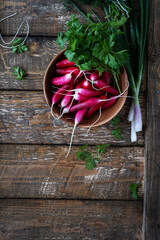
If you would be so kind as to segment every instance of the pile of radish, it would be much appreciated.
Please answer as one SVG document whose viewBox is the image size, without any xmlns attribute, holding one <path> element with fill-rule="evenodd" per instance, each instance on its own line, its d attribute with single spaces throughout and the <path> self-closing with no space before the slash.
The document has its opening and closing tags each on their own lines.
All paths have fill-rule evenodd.
<svg viewBox="0 0 160 240">
<path fill-rule="evenodd" d="M 102 74 L 100 78 L 97 70 L 92 70 L 88 72 L 86 71 L 82 71 L 76 66 L 74 62 L 70 62 L 68 59 L 64 59 L 56 63 L 56 67 L 55 72 L 57 76 L 51 79 L 51 82 L 54 88 L 52 99 L 51 113 L 55 117 L 53 113 L 53 107 L 56 103 L 61 109 L 61 114 L 59 118 L 64 114 L 70 112 L 75 113 L 74 122 L 75 123 L 72 134 L 69 151 L 67 155 L 69 154 L 73 137 L 74 132 L 77 125 L 84 119 L 89 119 L 95 112 L 107 109 L 115 103 L 120 94 L 116 87 L 111 86 L 110 75 L 106 70 Z"/>
</svg>

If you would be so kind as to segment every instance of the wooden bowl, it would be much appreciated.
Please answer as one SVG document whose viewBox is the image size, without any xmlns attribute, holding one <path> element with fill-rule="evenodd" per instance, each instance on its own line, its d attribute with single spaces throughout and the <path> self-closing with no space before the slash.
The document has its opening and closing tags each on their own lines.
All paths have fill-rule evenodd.
<svg viewBox="0 0 160 240">
<path fill-rule="evenodd" d="M 53 58 L 46 70 L 44 77 L 43 84 L 43 89 L 45 98 L 50 108 L 51 108 L 51 105 L 54 88 L 52 84 L 51 85 L 51 80 L 55 75 L 55 73 L 56 63 L 64 58 L 65 58 L 64 53 L 65 50 L 62 50 L 57 56 Z M 128 93 L 128 89 L 127 89 L 122 96 L 124 96 L 119 98 L 118 98 L 114 105 L 113 105 L 107 109 L 102 111 L 101 117 L 98 122 L 97 121 L 93 127 L 99 126 L 108 122 L 114 117 L 116 116 L 123 106 L 126 100 L 127 95 Z M 120 85 L 122 92 L 128 87 L 128 79 L 126 71 L 124 67 L 121 70 L 120 78 L 121 80 L 119 85 Z M 92 123 L 93 123 L 97 120 L 99 116 L 99 112 L 96 112 L 90 119 L 84 120 L 77 126 L 81 127 L 86 128 L 90 127 Z M 74 114 L 72 113 L 67 113 L 69 114 L 64 114 L 61 118 L 61 120 L 73 126 L 74 124 Z M 56 104 L 53 108 L 53 111 L 56 117 L 60 116 L 60 109 Z"/>
</svg>

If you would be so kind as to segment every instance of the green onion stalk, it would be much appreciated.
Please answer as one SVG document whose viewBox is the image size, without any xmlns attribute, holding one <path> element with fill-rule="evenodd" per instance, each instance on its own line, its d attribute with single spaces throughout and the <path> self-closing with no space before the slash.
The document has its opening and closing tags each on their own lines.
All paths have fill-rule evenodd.
<svg viewBox="0 0 160 240">
<path fill-rule="evenodd" d="M 122 50 L 127 49 L 129 54 L 129 60 L 125 65 L 127 72 L 130 85 L 130 88 L 133 98 L 128 117 L 128 119 L 131 123 L 131 142 L 135 142 L 137 139 L 137 132 L 142 131 L 142 117 L 140 105 L 139 100 L 139 93 L 144 69 L 144 65 L 146 53 L 146 47 L 148 27 L 149 15 L 149 0 L 139 0 L 139 9 L 136 8 L 135 0 L 103 0 L 89 1 L 79 0 L 79 2 L 90 4 L 94 6 L 97 5 L 101 5 L 105 13 L 107 21 L 109 22 L 112 20 L 117 20 L 121 17 L 124 16 L 128 18 L 127 25 L 128 23 L 130 45 L 128 42 L 128 36 L 125 25 L 123 27 L 123 34 L 117 35 L 117 39 Z M 76 9 L 91 22 L 95 22 L 76 4 L 76 1 L 70 0 L 64 0 L 72 4 L 76 7 Z M 94 12 L 94 16 L 96 16 L 99 22 L 101 22 L 100 18 Z"/>
<path fill-rule="evenodd" d="M 131 93 L 132 93 L 133 99 L 129 113 L 128 119 L 131 123 L 131 142 L 135 142 L 137 139 L 137 132 L 142 131 L 142 117 L 140 105 L 139 100 L 139 94 L 142 78 L 144 67 L 145 58 L 146 52 L 146 45 L 148 28 L 149 12 L 149 0 L 139 0 L 139 10 L 137 15 L 137 10 L 135 6 L 135 0 L 128 0 L 127 5 L 123 5 L 125 4 L 117 0 L 113 2 L 117 7 L 129 17 L 128 22 L 129 24 L 130 44 L 128 44 L 128 40 L 127 33 L 125 26 L 123 28 L 124 35 L 116 36 L 119 42 L 122 49 L 127 49 L 129 54 L 129 60 L 125 67 L 126 67 L 127 72 L 129 80 Z M 104 11 L 108 19 L 111 14 L 110 6 L 104 3 L 103 6 Z"/>
<path fill-rule="evenodd" d="M 140 9 L 139 14 L 139 18 L 138 18 L 134 0 L 130 0 L 129 3 L 132 9 L 129 20 L 129 25 L 131 44 L 128 48 L 130 59 L 129 63 L 126 66 L 127 71 L 130 82 L 130 87 L 132 94 L 134 98 L 132 102 L 128 117 L 128 120 L 131 121 L 131 141 L 134 142 L 137 140 L 137 134 L 135 133 L 142 131 L 142 119 L 141 110 L 139 102 L 139 94 L 142 78 L 144 67 L 146 52 L 147 32 L 148 32 L 149 10 L 149 0 L 139 0 L 139 7 Z"/>
</svg>

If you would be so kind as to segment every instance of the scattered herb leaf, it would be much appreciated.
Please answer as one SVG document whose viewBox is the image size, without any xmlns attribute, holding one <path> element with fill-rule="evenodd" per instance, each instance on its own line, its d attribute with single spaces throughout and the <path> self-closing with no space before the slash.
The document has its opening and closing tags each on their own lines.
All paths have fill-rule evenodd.
<svg viewBox="0 0 160 240">
<path fill-rule="evenodd" d="M 109 144 L 103 144 L 101 145 L 96 145 L 97 149 L 98 155 L 94 154 L 91 152 L 86 150 L 86 147 L 89 145 L 85 145 L 79 148 L 77 154 L 77 159 L 80 159 L 86 162 L 86 166 L 88 170 L 93 169 L 99 161 L 100 158 L 101 160 L 101 156 L 99 156 L 99 153 L 105 153 L 106 151 L 106 147 L 109 147 Z"/>
<path fill-rule="evenodd" d="M 104 144 L 100 145 L 96 145 L 97 149 L 98 156 L 100 153 L 106 153 L 106 148 L 110 146 L 109 144 Z"/>
<path fill-rule="evenodd" d="M 130 191 L 131 189 L 131 194 L 134 199 L 137 200 L 138 196 L 137 195 L 138 186 L 139 188 L 140 184 L 132 183 L 131 184 L 129 187 Z"/>
<path fill-rule="evenodd" d="M 91 152 L 84 150 L 87 146 L 86 144 L 85 146 L 83 146 L 78 149 L 77 158 L 78 159 L 82 159 L 80 160 L 86 161 L 86 166 L 88 170 L 93 169 L 95 167 L 95 163 L 99 162 L 98 161 L 98 159 L 94 159 L 96 158 L 92 157 Z"/>
<path fill-rule="evenodd" d="M 112 134 L 115 138 L 120 139 L 121 139 L 122 130 L 118 127 L 118 126 L 120 122 L 120 120 L 119 116 L 116 116 L 110 121 L 111 125 L 115 126 L 115 128 L 111 130 L 111 136 Z"/>
<path fill-rule="evenodd" d="M 88 170 L 90 170 L 94 168 L 96 163 L 98 162 L 98 160 L 93 158 L 92 158 L 87 161 L 86 162 L 86 166 Z"/>
<path fill-rule="evenodd" d="M 17 80 L 23 80 L 23 78 L 26 74 L 27 73 L 18 66 L 14 66 L 14 72 L 13 72 L 15 77 L 16 77 Z"/>
<path fill-rule="evenodd" d="M 120 123 L 120 119 L 119 116 L 116 116 L 109 122 L 113 125 L 118 125 Z"/>
<path fill-rule="evenodd" d="M 121 135 L 122 133 L 121 129 L 117 126 L 116 125 L 115 130 L 114 128 L 111 132 L 111 136 L 112 135 L 116 137 L 114 138 L 121 139 Z"/>
<path fill-rule="evenodd" d="M 20 44 L 24 41 L 23 40 L 22 38 L 19 38 L 15 39 L 11 45 L 9 46 L 13 48 L 12 51 L 12 53 L 23 53 L 29 50 L 28 49 L 28 48 L 25 44 L 24 42 L 22 45 L 18 46 L 16 46 Z"/>
</svg>

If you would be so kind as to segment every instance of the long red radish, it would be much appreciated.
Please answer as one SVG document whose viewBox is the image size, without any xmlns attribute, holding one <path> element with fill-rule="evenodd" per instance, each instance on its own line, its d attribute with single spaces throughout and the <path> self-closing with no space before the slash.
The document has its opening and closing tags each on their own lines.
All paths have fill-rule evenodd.
<svg viewBox="0 0 160 240">
<path fill-rule="evenodd" d="M 85 108 L 89 108 L 96 104 L 98 104 L 100 100 L 97 98 L 91 98 L 81 103 L 79 103 L 75 105 L 72 107 L 71 106 L 70 112 L 74 112 L 81 109 Z"/>
<path fill-rule="evenodd" d="M 77 67 L 70 67 L 66 68 L 58 68 L 55 70 L 55 74 L 56 73 L 60 75 L 64 75 L 69 73 L 72 74 L 74 74 L 72 75 L 76 78 L 81 78 L 83 76 L 83 72 L 81 72 L 81 70 Z"/>
<path fill-rule="evenodd" d="M 56 91 L 52 97 L 52 98 L 51 113 L 53 117 L 55 117 L 53 113 L 53 109 L 52 111 L 54 104 L 56 104 L 63 96 L 64 93 L 65 95 L 66 90 L 69 89 L 69 85 L 65 85 L 63 86 Z"/>
<path fill-rule="evenodd" d="M 76 64 L 74 62 L 70 62 L 67 58 L 65 59 L 64 59 L 56 63 L 56 67 L 58 68 L 62 68 L 72 66 Z"/>
<path fill-rule="evenodd" d="M 79 89 L 82 88 L 82 81 L 80 81 L 80 83 L 79 81 L 75 87 L 75 89 Z"/>
<path fill-rule="evenodd" d="M 99 74 L 98 70 L 96 70 L 91 74 L 90 79 L 92 81 L 94 81 L 98 79 L 99 78 Z"/>
<path fill-rule="evenodd" d="M 70 103 L 65 107 L 64 107 L 62 112 L 58 118 L 57 119 L 57 120 L 61 118 L 64 114 L 69 113 L 71 107 L 75 105 L 76 101 L 75 102 L 74 97 L 71 102 L 72 103 Z"/>
<path fill-rule="evenodd" d="M 89 109 L 87 112 L 86 116 L 84 117 L 87 119 L 91 117 L 101 106 L 105 104 L 105 102 L 99 102 L 98 104 L 94 105 L 90 108 Z M 107 99 L 107 96 L 105 95 L 103 95 L 98 98 L 100 99 Z"/>
<path fill-rule="evenodd" d="M 69 85 L 67 85 L 69 84 L 65 85 L 61 87 L 56 91 L 52 97 L 52 104 L 54 104 L 58 102 L 63 96 L 64 93 L 65 95 L 66 90 L 70 89 L 69 88 Z"/>
<path fill-rule="evenodd" d="M 61 102 L 61 107 L 63 108 L 67 106 L 67 104 L 68 106 L 71 101 L 72 97 L 72 96 L 70 91 L 69 91 L 68 91 L 64 97 L 63 98 Z M 72 79 L 70 83 L 70 85 L 69 90 L 72 90 L 73 90 L 73 83 L 74 79 Z"/>
<path fill-rule="evenodd" d="M 97 80 L 93 82 L 95 83 L 94 84 L 96 87 L 104 92 L 111 93 L 109 94 L 115 95 L 119 95 L 119 91 L 116 89 L 107 84 L 102 80 Z"/>
<path fill-rule="evenodd" d="M 90 125 L 89 129 L 88 129 L 86 134 L 87 136 L 90 130 L 96 123 L 97 122 L 98 122 L 101 117 L 101 106 L 99 109 L 99 115 L 95 122 L 92 123 L 92 125 Z"/>
<path fill-rule="evenodd" d="M 91 84 L 88 80 L 84 78 L 82 81 L 82 87 L 86 89 L 93 89 Z"/>
<path fill-rule="evenodd" d="M 70 112 L 74 112 L 84 108 L 89 108 L 102 102 L 105 102 L 103 103 L 108 102 L 106 103 L 110 102 L 110 106 L 114 104 L 117 98 L 117 96 L 112 97 L 114 96 L 111 97 L 107 99 L 95 98 L 91 98 L 83 102 L 81 102 L 77 104 L 75 104 L 72 108 L 71 106 Z M 104 106 L 103 104 L 102 108 Z M 109 107 L 109 104 L 108 105 Z"/>
<path fill-rule="evenodd" d="M 75 116 L 75 121 L 73 122 L 75 122 L 72 132 L 70 143 L 69 149 L 67 154 L 66 157 L 69 155 L 71 148 L 73 137 L 76 127 L 83 119 L 87 111 L 87 108 L 84 108 L 78 111 L 77 112 Z"/>
<path fill-rule="evenodd" d="M 102 106 L 102 110 L 104 110 L 108 108 L 114 104 L 116 102 L 117 98 L 114 96 L 115 97 L 112 96 L 108 98 L 109 100 L 103 104 L 105 105 Z"/>
<path fill-rule="evenodd" d="M 57 68 L 55 69 L 55 73 L 59 74 L 60 75 L 64 75 L 68 73 L 73 73 L 71 72 L 77 73 L 77 76 L 80 71 L 81 70 L 77 67 L 73 66 L 72 67 L 62 68 Z"/>
<path fill-rule="evenodd" d="M 79 92 L 77 93 L 81 93 L 80 94 L 85 96 L 92 97 L 99 96 L 103 94 L 103 92 L 98 90 L 94 90 L 81 88 L 76 90 Z"/>
<path fill-rule="evenodd" d="M 102 74 L 101 79 L 109 85 L 110 85 L 110 74 L 106 71 L 105 70 Z"/>
<path fill-rule="evenodd" d="M 89 97 L 82 95 L 76 91 L 76 93 L 74 95 L 74 99 L 78 101 L 85 101 L 89 99 L 91 97 Z"/>
<path fill-rule="evenodd" d="M 56 86 L 61 86 L 67 84 L 71 81 L 73 77 L 72 78 L 72 74 L 66 74 L 66 75 L 58 77 L 56 77 L 52 78 L 51 83 Z"/>
</svg>

